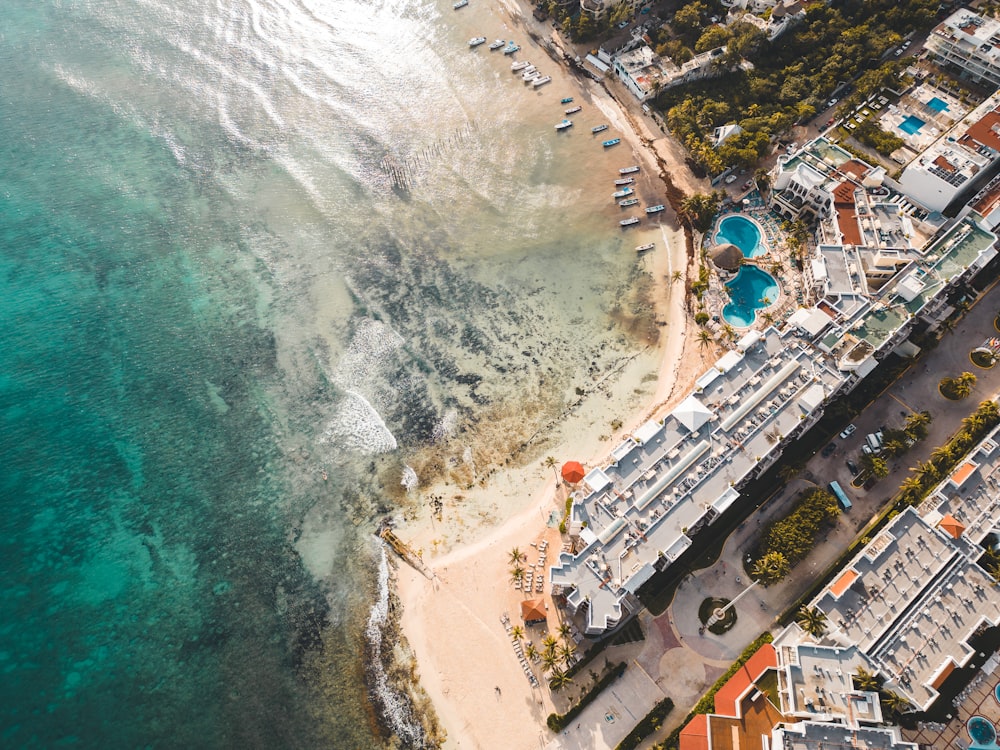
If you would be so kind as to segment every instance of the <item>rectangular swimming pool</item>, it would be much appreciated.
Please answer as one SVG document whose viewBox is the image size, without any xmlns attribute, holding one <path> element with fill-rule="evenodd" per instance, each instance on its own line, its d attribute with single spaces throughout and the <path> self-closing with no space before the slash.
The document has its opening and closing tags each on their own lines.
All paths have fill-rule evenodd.
<svg viewBox="0 0 1000 750">
<path fill-rule="evenodd" d="M 900 123 L 898 128 L 908 135 L 914 135 L 918 133 L 925 122 L 919 118 L 913 115 L 910 115 Z"/>
<path fill-rule="evenodd" d="M 945 111 L 949 109 L 948 103 L 937 97 L 932 97 L 927 103 L 928 107 L 936 112 L 941 112 Z"/>
</svg>

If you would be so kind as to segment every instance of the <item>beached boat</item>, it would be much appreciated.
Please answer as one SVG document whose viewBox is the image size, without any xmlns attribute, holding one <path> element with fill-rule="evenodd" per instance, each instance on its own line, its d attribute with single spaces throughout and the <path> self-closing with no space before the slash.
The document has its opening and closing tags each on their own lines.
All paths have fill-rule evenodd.
<svg viewBox="0 0 1000 750">
<path fill-rule="evenodd" d="M 618 223 L 623 227 L 627 227 L 639 223 L 640 219 L 637 217 L 631 217 L 622 220 Z"/>
<path fill-rule="evenodd" d="M 555 130 L 564 130 L 572 126 L 573 122 L 569 119 L 565 119 L 560 123 L 555 125 Z"/>
<path fill-rule="evenodd" d="M 502 39 L 497 39 L 489 45 L 489 50 L 494 51 L 504 46 L 506 41 Z"/>
<path fill-rule="evenodd" d="M 520 50 L 520 47 L 516 44 L 511 42 L 504 48 L 503 52 L 506 56 L 514 53 Z"/>
<path fill-rule="evenodd" d="M 565 104 L 573 102 L 573 97 L 566 97 L 561 100 L 561 104 Z"/>
<path fill-rule="evenodd" d="M 578 105 L 578 106 L 573 107 L 565 110 L 565 114 L 568 115 L 576 113 L 581 111 L 582 107 Z"/>
<path fill-rule="evenodd" d="M 552 80 L 550 76 L 545 76 L 536 79 L 532 83 L 533 87 L 537 88 L 549 82 Z"/>
<path fill-rule="evenodd" d="M 634 193 L 634 189 L 630 187 L 626 187 L 613 193 L 612 197 L 615 199 L 624 198 Z"/>
<path fill-rule="evenodd" d="M 624 200 L 619 201 L 619 206 L 624 207 L 628 207 L 633 205 L 637 205 L 640 201 L 636 198 L 629 198 Z"/>
<path fill-rule="evenodd" d="M 459 0 L 453 4 L 453 9 L 457 10 L 468 5 L 470 0 Z"/>
<path fill-rule="evenodd" d="M 486 37 L 481 36 L 470 39 L 468 43 L 470 47 L 476 47 L 487 42 Z"/>
<path fill-rule="evenodd" d="M 523 60 L 525 61 L 519 61 L 512 63 L 511 68 L 511 72 L 517 72 L 522 70 L 526 68 L 531 65 L 529 61 Z"/>
<path fill-rule="evenodd" d="M 665 206 L 662 204 L 651 206 L 646 208 L 645 211 L 648 214 L 652 214 L 660 212 L 665 210 Z"/>
<path fill-rule="evenodd" d="M 642 253 L 651 250 L 655 248 L 655 243 L 648 243 L 635 247 L 637 253 Z"/>
<path fill-rule="evenodd" d="M 539 71 L 533 66 L 529 66 L 523 70 L 522 75 L 522 79 L 526 81 L 532 80 L 533 78 L 541 75 Z"/>
<path fill-rule="evenodd" d="M 621 186 L 633 184 L 635 182 L 634 178 L 629 177 L 615 180 L 614 183 L 617 186 Z"/>
<path fill-rule="evenodd" d="M 592 128 L 591 131 L 594 134 L 602 132 L 608 129 L 608 124 L 602 124 Z"/>
<path fill-rule="evenodd" d="M 620 174 L 624 175 L 636 173 L 640 171 L 639 166 L 629 166 L 631 167 L 621 168 L 619 171 Z"/>
<path fill-rule="evenodd" d="M 603 142 L 603 146 L 606 148 L 619 144 L 621 139 L 619 138 L 615 138 Z"/>
</svg>

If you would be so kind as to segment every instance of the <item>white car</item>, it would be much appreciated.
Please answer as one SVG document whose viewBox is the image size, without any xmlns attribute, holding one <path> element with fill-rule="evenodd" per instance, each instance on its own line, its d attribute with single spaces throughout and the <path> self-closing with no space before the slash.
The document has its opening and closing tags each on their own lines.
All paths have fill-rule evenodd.
<svg viewBox="0 0 1000 750">
<path fill-rule="evenodd" d="M 857 428 L 855 424 L 851 423 L 840 433 L 840 438 L 845 439 L 851 436 L 855 432 Z"/>
<path fill-rule="evenodd" d="M 730 174 L 724 180 L 725 184 L 731 184 L 736 181 L 738 175 L 734 174 Z"/>
</svg>

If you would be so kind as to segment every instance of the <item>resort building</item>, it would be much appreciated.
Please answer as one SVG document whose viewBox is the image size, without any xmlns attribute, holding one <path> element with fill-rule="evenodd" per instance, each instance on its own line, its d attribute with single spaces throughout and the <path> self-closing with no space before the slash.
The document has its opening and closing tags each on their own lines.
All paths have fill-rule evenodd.
<svg viewBox="0 0 1000 750">
<path fill-rule="evenodd" d="M 866 670 L 882 675 L 886 685 L 920 711 L 930 709 L 944 683 L 955 670 L 968 664 L 977 651 L 969 641 L 984 629 L 1000 624 L 1000 595 L 991 576 L 977 563 L 984 553 L 983 542 L 1000 524 L 1000 427 L 986 437 L 929 496 L 918 510 L 908 508 L 888 524 L 832 581 L 811 604 L 826 615 L 828 629 L 818 649 L 831 646 L 841 654 L 857 653 L 864 657 Z M 788 680 L 784 700 L 795 701 L 796 682 Z M 797 646 L 796 657 L 800 662 L 804 646 Z"/>
<path fill-rule="evenodd" d="M 661 58 L 648 46 L 644 44 L 634 49 L 620 52 L 610 57 L 612 67 L 616 75 L 639 101 L 644 101 L 661 90 L 704 78 L 720 75 L 728 69 L 722 63 L 726 50 L 725 46 L 720 47 L 701 53 L 679 66 L 667 58 Z"/>
<path fill-rule="evenodd" d="M 933 54 L 939 64 L 957 69 L 961 75 L 977 83 L 984 83 L 993 87 L 1000 86 L 1000 23 L 996 18 L 987 18 L 963 8 L 957 11 L 934 29 L 927 39 L 925 45 Z"/>
<path fill-rule="evenodd" d="M 577 542 L 577 553 L 563 552 L 549 572 L 552 585 L 560 587 L 570 609 L 583 613 L 585 632 L 593 636 L 615 626 L 635 603 L 632 595 L 653 573 L 666 567 L 691 545 L 692 538 L 740 498 L 740 488 L 774 462 L 784 446 L 816 422 L 826 402 L 844 382 L 843 376 L 809 346 L 794 327 L 782 333 L 771 327 L 763 332 L 750 331 L 698 381 L 696 389 L 664 419 L 647 422 L 612 451 L 611 464 L 591 470 L 583 479 L 583 488 L 575 493 L 568 529 Z"/>
<path fill-rule="evenodd" d="M 906 167 L 899 179 L 899 189 L 916 202 L 933 211 L 945 211 L 948 207 L 965 201 L 988 179 L 994 175 L 1000 162 L 1000 92 L 997 92 L 951 129 L 942 134 L 915 160 Z M 924 121 L 911 114 L 907 121 L 915 121 L 919 129 Z"/>
</svg>

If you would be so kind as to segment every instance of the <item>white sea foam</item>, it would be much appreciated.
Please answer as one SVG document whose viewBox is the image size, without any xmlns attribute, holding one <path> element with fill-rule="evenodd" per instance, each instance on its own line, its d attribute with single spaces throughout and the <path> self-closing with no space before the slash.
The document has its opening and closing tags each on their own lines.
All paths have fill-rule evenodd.
<svg viewBox="0 0 1000 750">
<path fill-rule="evenodd" d="M 419 482 L 418 476 L 413 468 L 407 465 L 404 465 L 401 480 L 401 485 L 406 488 L 407 492 L 410 492 L 418 486 Z"/>
<path fill-rule="evenodd" d="M 395 438 L 386 426 L 379 414 L 364 397 L 353 391 L 348 390 L 341 401 L 337 413 L 320 437 L 321 442 L 343 446 L 353 450 L 369 454 L 383 453 L 396 449 L 398 445 Z"/>
<path fill-rule="evenodd" d="M 456 434 L 458 427 L 458 412 L 454 409 L 449 409 L 442 417 L 433 429 L 433 439 L 439 442 L 448 439 Z"/>
<path fill-rule="evenodd" d="M 382 717 L 402 742 L 404 747 L 413 748 L 422 748 L 426 746 L 423 728 L 414 720 L 407 698 L 390 685 L 382 663 L 383 630 L 387 621 L 389 612 L 389 569 L 385 546 L 381 545 L 377 583 L 378 591 L 376 600 L 371 608 L 365 632 L 370 651 L 369 669 L 372 694 L 382 707 Z"/>
<path fill-rule="evenodd" d="M 387 361 L 404 344 L 404 339 L 394 330 L 383 322 L 368 318 L 363 318 L 358 323 L 347 349 L 334 371 L 334 381 L 346 388 L 357 388 L 368 382 L 372 369 Z"/>
</svg>

